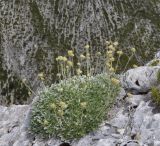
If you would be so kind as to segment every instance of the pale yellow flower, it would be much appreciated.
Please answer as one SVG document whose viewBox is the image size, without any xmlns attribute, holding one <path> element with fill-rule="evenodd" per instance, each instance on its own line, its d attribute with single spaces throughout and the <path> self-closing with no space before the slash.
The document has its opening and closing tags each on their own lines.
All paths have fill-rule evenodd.
<svg viewBox="0 0 160 146">
<path fill-rule="evenodd" d="M 85 59 L 86 58 L 82 53 L 80 56 L 81 59 Z"/>
<path fill-rule="evenodd" d="M 73 51 L 71 50 L 69 50 L 68 53 L 69 56 L 73 57 L 74 55 Z"/>
<path fill-rule="evenodd" d="M 63 60 L 63 56 L 58 56 L 56 59 L 56 61 L 62 61 Z"/>
<path fill-rule="evenodd" d="M 25 77 L 22 81 L 24 84 L 26 81 Z"/>
<path fill-rule="evenodd" d="M 106 44 L 109 45 L 110 43 L 110 41 L 106 41 Z"/>
<path fill-rule="evenodd" d="M 111 62 L 115 61 L 115 58 L 113 57 L 111 58 L 110 59 Z"/>
<path fill-rule="evenodd" d="M 88 72 L 87 77 L 90 77 L 92 75 L 89 73 Z"/>
<path fill-rule="evenodd" d="M 71 61 L 67 61 L 68 66 L 72 66 L 71 67 L 73 66 L 73 62 Z"/>
<path fill-rule="evenodd" d="M 111 78 L 111 82 L 115 85 L 119 85 L 120 81 L 119 80 L 115 78 Z"/>
<path fill-rule="evenodd" d="M 111 67 L 111 64 L 107 62 L 106 65 L 107 67 Z"/>
<path fill-rule="evenodd" d="M 82 70 L 80 68 L 76 70 L 77 74 L 78 75 L 82 74 Z"/>
<path fill-rule="evenodd" d="M 29 95 L 33 94 L 29 91 L 28 94 Z"/>
<path fill-rule="evenodd" d="M 110 58 L 114 57 L 113 56 L 113 54 L 108 54 L 107 56 Z"/>
<path fill-rule="evenodd" d="M 59 73 L 56 74 L 58 75 L 56 76 L 61 77 L 61 74 Z"/>
<path fill-rule="evenodd" d="M 133 95 L 131 93 L 127 93 L 127 96 L 130 97 Z"/>
<path fill-rule="evenodd" d="M 63 88 L 58 88 L 57 90 L 60 92 L 64 91 L 63 90 Z"/>
<path fill-rule="evenodd" d="M 50 106 L 51 109 L 56 109 L 56 104 L 55 103 L 51 103 Z"/>
<path fill-rule="evenodd" d="M 62 59 L 62 61 L 66 62 L 67 60 L 68 59 L 64 56 Z"/>
<path fill-rule="evenodd" d="M 83 48 L 87 49 L 91 48 L 90 47 L 88 44 Z"/>
<path fill-rule="evenodd" d="M 112 49 L 112 50 L 114 53 L 116 49 L 115 48 L 114 46 Z"/>
<path fill-rule="evenodd" d="M 131 50 L 134 54 L 136 51 L 136 49 L 135 48 L 131 48 Z"/>
<path fill-rule="evenodd" d="M 115 70 L 112 66 L 111 68 L 110 66 L 109 71 L 114 72 Z"/>
<path fill-rule="evenodd" d="M 139 67 L 135 64 L 132 66 L 135 68 Z"/>
<path fill-rule="evenodd" d="M 44 125 L 48 125 L 50 123 L 45 119 L 43 123 Z"/>
<path fill-rule="evenodd" d="M 64 115 L 64 111 L 62 110 L 58 110 L 58 115 L 62 117 Z"/>
<path fill-rule="evenodd" d="M 122 51 L 117 51 L 117 54 L 121 56 L 123 53 Z"/>
<path fill-rule="evenodd" d="M 111 51 L 114 47 L 113 45 L 109 45 L 108 47 Z"/>
<path fill-rule="evenodd" d="M 87 106 L 87 102 L 84 102 L 80 103 L 80 105 L 84 110 Z"/>
<path fill-rule="evenodd" d="M 39 73 L 38 76 L 41 80 L 44 80 L 44 73 L 42 72 L 43 73 Z"/>
<path fill-rule="evenodd" d="M 118 46 L 118 42 L 114 42 L 113 44 L 114 46 Z"/>
<path fill-rule="evenodd" d="M 78 62 L 77 65 L 80 66 L 81 66 L 81 63 Z"/>
<path fill-rule="evenodd" d="M 89 58 L 90 56 L 89 52 L 88 54 L 87 52 L 86 57 Z"/>
<path fill-rule="evenodd" d="M 65 102 L 61 101 L 60 100 L 59 105 L 62 109 L 66 109 L 68 106 Z"/>
<path fill-rule="evenodd" d="M 99 52 L 95 53 L 99 56 L 101 55 L 101 52 Z"/>
<path fill-rule="evenodd" d="M 107 51 L 107 54 L 113 54 L 113 51 L 109 50 L 111 51 Z"/>
</svg>

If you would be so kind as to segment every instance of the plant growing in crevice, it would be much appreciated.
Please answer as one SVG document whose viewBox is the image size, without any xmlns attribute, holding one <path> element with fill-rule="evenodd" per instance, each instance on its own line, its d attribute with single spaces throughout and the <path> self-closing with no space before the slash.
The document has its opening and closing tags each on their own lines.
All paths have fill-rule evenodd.
<svg viewBox="0 0 160 146">
<path fill-rule="evenodd" d="M 158 88 L 156 87 L 152 87 L 151 92 L 153 101 L 158 105 L 160 105 L 160 92 Z"/>
<path fill-rule="evenodd" d="M 160 85 L 160 71 L 158 71 L 157 74 L 157 81 Z"/>
</svg>

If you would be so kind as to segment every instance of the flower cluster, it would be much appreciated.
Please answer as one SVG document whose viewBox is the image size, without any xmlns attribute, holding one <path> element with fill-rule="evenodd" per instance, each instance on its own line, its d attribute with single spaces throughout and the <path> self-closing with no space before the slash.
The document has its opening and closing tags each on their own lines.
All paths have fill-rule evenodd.
<svg viewBox="0 0 160 146">
<path fill-rule="evenodd" d="M 120 56 L 119 57 L 124 53 L 122 51 L 118 51 L 116 52 L 118 45 L 118 42 L 106 41 L 106 50 L 107 48 L 106 55 L 106 65 L 107 71 L 111 72 L 115 72 L 115 68 L 114 68 L 113 63 L 115 60 L 115 56 L 114 58 L 115 53 L 116 53 Z"/>
</svg>

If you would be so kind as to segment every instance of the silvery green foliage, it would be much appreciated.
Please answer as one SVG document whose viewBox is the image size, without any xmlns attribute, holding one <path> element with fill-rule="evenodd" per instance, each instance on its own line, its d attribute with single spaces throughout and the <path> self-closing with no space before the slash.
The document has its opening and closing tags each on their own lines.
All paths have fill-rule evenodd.
<svg viewBox="0 0 160 146">
<path fill-rule="evenodd" d="M 30 129 L 33 134 L 36 135 L 47 138 L 52 137 L 68 140 L 78 139 L 93 131 L 97 129 L 98 127 L 105 119 L 108 111 L 114 102 L 115 98 L 118 93 L 119 89 L 119 85 L 114 85 L 111 81 L 109 75 L 105 74 L 101 74 L 94 77 L 80 76 L 75 76 L 71 78 L 64 80 L 60 81 L 58 84 L 54 84 L 41 92 L 39 100 L 33 104 L 33 107 L 31 111 L 30 125 Z"/>
</svg>

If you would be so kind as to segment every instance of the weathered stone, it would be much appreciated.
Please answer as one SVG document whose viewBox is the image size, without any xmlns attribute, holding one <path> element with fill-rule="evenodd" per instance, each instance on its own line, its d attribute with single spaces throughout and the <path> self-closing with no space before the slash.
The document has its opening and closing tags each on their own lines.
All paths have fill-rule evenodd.
<svg viewBox="0 0 160 146">
<path fill-rule="evenodd" d="M 107 138 L 109 139 L 103 139 L 99 140 L 96 146 L 113 146 L 117 144 L 115 143 L 117 143 L 115 139 L 111 138 Z"/>
<path fill-rule="evenodd" d="M 143 66 L 144 67 L 140 67 L 133 69 L 128 70 L 121 78 L 121 82 L 124 89 L 134 94 L 145 93 L 149 91 L 152 87 L 157 85 L 158 83 L 157 77 L 157 73 L 160 71 L 160 67 L 158 66 L 153 67 Z"/>
<path fill-rule="evenodd" d="M 156 59 L 160 59 L 160 51 L 158 51 L 155 55 L 154 59 L 155 58 Z"/>
<path fill-rule="evenodd" d="M 110 122 L 112 125 L 113 126 L 114 126 L 121 129 L 121 128 L 125 128 L 128 123 L 129 117 L 128 119 L 128 114 L 126 113 L 125 115 L 123 112 L 123 108 L 122 110 L 118 112 L 115 118 L 110 121 Z"/>
</svg>

